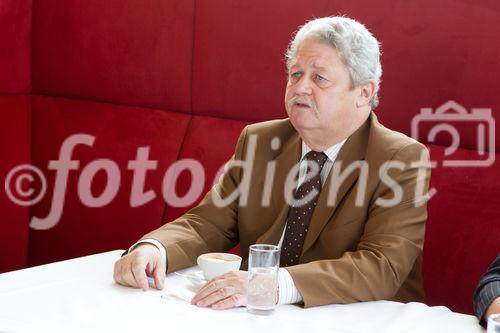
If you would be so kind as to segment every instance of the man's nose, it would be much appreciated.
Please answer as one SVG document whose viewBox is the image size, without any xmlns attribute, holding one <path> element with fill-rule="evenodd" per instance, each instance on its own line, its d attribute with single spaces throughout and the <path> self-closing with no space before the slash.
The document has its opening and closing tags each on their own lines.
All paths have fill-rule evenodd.
<svg viewBox="0 0 500 333">
<path fill-rule="evenodd" d="M 305 76 L 301 78 L 300 79 L 296 84 L 295 87 L 295 93 L 298 95 L 308 95 L 312 94 L 312 83 L 310 79 L 307 77 Z"/>
</svg>

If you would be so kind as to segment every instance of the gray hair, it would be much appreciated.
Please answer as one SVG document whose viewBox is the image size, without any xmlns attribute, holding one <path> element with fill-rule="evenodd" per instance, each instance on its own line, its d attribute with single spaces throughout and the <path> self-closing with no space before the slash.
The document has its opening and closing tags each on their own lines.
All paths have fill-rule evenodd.
<svg viewBox="0 0 500 333">
<path fill-rule="evenodd" d="M 366 83 L 372 79 L 375 81 L 374 95 L 370 102 L 372 109 L 376 108 L 379 103 L 378 94 L 382 71 L 380 60 L 380 48 L 379 43 L 376 39 L 367 29 L 364 25 L 350 18 L 337 16 L 314 19 L 301 26 L 286 50 L 286 58 L 287 68 L 290 68 L 295 58 L 298 47 L 305 39 L 316 39 L 321 42 L 324 42 L 336 49 L 341 59 L 345 64 L 349 71 L 353 88 Z"/>
</svg>

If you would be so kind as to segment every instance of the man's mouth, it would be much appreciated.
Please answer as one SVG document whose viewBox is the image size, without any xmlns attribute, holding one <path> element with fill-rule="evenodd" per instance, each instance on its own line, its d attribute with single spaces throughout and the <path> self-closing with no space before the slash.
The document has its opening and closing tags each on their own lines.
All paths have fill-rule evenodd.
<svg viewBox="0 0 500 333">
<path fill-rule="evenodd" d="M 309 111 L 307 112 L 312 111 L 313 113 L 316 117 L 318 116 L 318 112 L 317 107 L 313 100 L 310 98 L 305 98 L 301 96 L 295 96 L 287 102 L 289 108 L 297 108 L 298 110 Z"/>
<path fill-rule="evenodd" d="M 295 102 L 294 105 L 300 107 L 306 108 L 310 108 L 310 105 L 305 103 Z"/>
</svg>

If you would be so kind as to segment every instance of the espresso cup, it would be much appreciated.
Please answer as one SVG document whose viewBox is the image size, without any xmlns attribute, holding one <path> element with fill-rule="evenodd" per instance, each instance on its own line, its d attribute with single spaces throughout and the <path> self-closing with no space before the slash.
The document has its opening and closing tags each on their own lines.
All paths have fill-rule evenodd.
<svg viewBox="0 0 500 333">
<path fill-rule="evenodd" d="M 241 257 L 233 254 L 225 253 L 207 253 L 200 255 L 197 259 L 197 264 L 201 269 L 206 280 L 210 280 L 216 277 L 232 271 L 236 271 L 239 270 L 242 261 Z"/>
</svg>

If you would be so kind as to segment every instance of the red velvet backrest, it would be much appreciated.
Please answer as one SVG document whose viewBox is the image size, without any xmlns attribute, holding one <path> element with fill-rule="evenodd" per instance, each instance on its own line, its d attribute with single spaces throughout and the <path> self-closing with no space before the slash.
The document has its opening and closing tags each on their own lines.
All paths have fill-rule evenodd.
<svg viewBox="0 0 500 333">
<path fill-rule="evenodd" d="M 307 0 L 245 1 L 220 0 L 216 2 L 199 0 L 196 4 L 192 94 L 193 98 L 193 112 L 197 114 L 244 120 L 258 121 L 284 117 L 283 99 L 286 80 L 284 53 L 293 32 L 306 21 L 318 17 L 341 14 L 354 18 L 365 24 L 381 43 L 383 71 L 378 114 L 380 120 L 389 127 L 407 134 L 411 134 L 411 119 L 424 108 L 435 109 L 451 99 L 469 109 L 476 107 L 491 108 L 495 116 L 500 111 L 500 95 L 495 93 L 496 73 L 500 72 L 500 62 L 496 61 L 500 50 L 500 44 L 491 42 L 499 38 L 500 24 L 499 14 L 500 6 L 497 1 L 468 1 L 442 0 L 402 1 L 383 5 L 374 1 L 321 0 L 312 2 Z M 461 147 L 473 148 L 475 133 L 471 131 L 462 138 Z M 448 144 L 447 135 L 437 136 L 437 144 Z"/>
<path fill-rule="evenodd" d="M 167 203 L 165 210 L 164 221 L 171 221 L 181 215 L 187 210 L 195 206 L 212 187 L 215 181 L 216 174 L 233 155 L 236 143 L 240 134 L 247 122 L 223 119 L 212 117 L 198 116 L 194 116 L 190 123 L 183 142 L 179 156 L 179 160 L 193 159 L 201 163 L 203 167 L 203 175 L 192 176 L 186 167 L 179 175 L 175 184 L 172 184 L 176 191 L 177 196 L 182 198 L 186 196 L 190 190 L 198 187 L 198 183 L 202 182 L 202 190 L 197 192 L 196 200 L 190 204 L 179 207 Z"/>
<path fill-rule="evenodd" d="M 190 95 L 194 0 L 106 0 L 67 1 L 35 0 L 34 6 L 33 49 L 33 93 L 70 97 L 128 105 L 157 108 L 174 111 L 190 112 Z"/>
<path fill-rule="evenodd" d="M 0 39 L 3 45 L 0 49 L 0 94 L 21 94 L 30 92 L 31 78 L 31 43 L 32 21 L 32 0 L 3 0 L 0 4 Z"/>
<path fill-rule="evenodd" d="M 4 189 L 3 179 L 9 182 L 9 190 L 15 198 L 22 199 L 15 194 L 15 183 L 16 175 L 22 174 L 22 170 L 11 174 L 11 170 L 21 165 L 30 164 L 30 98 L 27 94 L 30 92 L 31 78 L 30 58 L 31 46 L 31 21 L 32 13 L 30 0 L 5 0 L 0 2 L 0 39 L 2 43 L 0 50 L 0 176 L 2 182 L 0 193 L 0 243 L 2 247 L 2 255 L 0 255 L 0 272 L 22 268 L 27 264 L 28 232 L 29 207 L 19 205 L 13 202 Z M 28 190 L 26 182 L 22 182 L 22 191 Z"/>
<path fill-rule="evenodd" d="M 59 219 L 39 223 L 42 229 L 30 231 L 29 263 L 32 265 L 120 248 L 126 248 L 137 240 L 144 232 L 160 227 L 164 208 L 162 185 L 165 172 L 177 158 L 190 116 L 180 113 L 75 100 L 38 96 L 33 98 L 33 163 L 46 173 L 48 187 L 47 192 L 43 199 L 32 208 L 32 216 L 45 219 L 58 202 L 64 201 L 62 214 Z M 77 144 L 71 153 L 71 159 L 79 162 L 77 168 L 69 171 L 66 191 L 59 197 L 54 195 L 56 175 L 63 172 L 47 168 L 50 162 L 58 160 L 63 143 L 76 133 L 92 137 L 93 144 Z M 141 147 L 148 149 L 148 160 L 156 162 L 156 168 L 146 172 L 144 185 L 139 189 L 144 192 L 153 191 L 154 197 L 133 207 L 131 201 L 134 172 L 131 166 Z M 117 193 L 111 196 L 111 201 L 93 204 L 93 200 L 85 200 L 82 194 L 90 187 L 91 195 L 95 198 L 101 197 L 107 187 L 112 188 L 112 178 L 119 174 Z M 103 161 L 114 166 L 110 177 L 103 170 L 91 171 L 92 166 L 102 165 Z M 44 230 L 50 224 L 50 229 Z"/>
<path fill-rule="evenodd" d="M 56 225 L 48 230 L 30 230 L 30 265 L 37 264 L 118 248 L 125 248 L 137 240 L 144 233 L 161 225 L 165 205 L 162 193 L 162 180 L 167 169 L 177 159 L 190 118 L 191 108 L 191 72 L 194 2 L 181 0 L 161 1 L 114 0 L 108 1 L 91 0 L 82 2 L 37 0 L 34 4 L 33 47 L 33 93 L 57 96 L 59 98 L 35 97 L 33 104 L 33 162 L 47 174 L 49 186 L 45 198 L 33 207 L 31 216 L 45 218 L 50 211 L 53 203 L 55 172 L 47 169 L 49 161 L 57 159 L 62 143 L 73 134 L 81 133 L 95 137 L 95 143 L 91 148 L 81 144 L 74 150 L 74 159 L 80 161 L 80 169 L 70 172 L 63 213 Z M 78 192 L 78 186 L 83 170 L 97 159 L 109 159 L 118 166 L 121 176 L 120 186 L 116 197 L 107 205 L 97 208 L 83 203 Z M 127 168 L 140 147 L 150 147 L 149 159 L 157 162 L 157 170 L 147 172 L 145 191 L 154 190 L 155 196 L 153 200 L 138 207 L 131 207 L 130 201 L 133 173 Z M 92 195 L 101 195 L 108 181 L 102 169 L 92 181 Z"/>
<path fill-rule="evenodd" d="M 21 181 L 21 193 L 16 188 L 17 180 L 29 174 L 28 167 L 30 163 L 30 142 L 31 136 L 30 129 L 30 97 L 26 95 L 18 95 L 14 96 L 0 96 L 0 152 L 1 156 L 0 169 L 0 177 L 2 181 L 0 193 L 0 242 L 2 249 L 0 256 L 0 272 L 23 268 L 27 265 L 28 254 L 28 232 L 29 206 L 17 204 L 14 200 L 27 203 L 30 199 L 28 194 L 29 186 L 26 181 Z M 8 191 L 4 190 L 4 179 L 8 186 Z"/>
<path fill-rule="evenodd" d="M 445 305 L 457 312 L 472 313 L 472 297 L 475 288 L 481 276 L 500 251 L 500 224 L 498 218 L 498 213 L 500 206 L 500 197 L 498 193 L 500 186 L 500 155 L 496 155 L 496 162 L 489 168 L 444 168 L 440 166 L 432 170 L 431 187 L 437 191 L 433 198 L 429 201 L 428 210 L 429 216 L 426 227 L 426 234 L 424 246 L 424 260 L 423 275 L 428 305 Z M 444 147 L 429 145 L 432 158 L 441 164 L 445 159 Z M 473 159 L 476 153 L 470 150 L 460 149 L 457 154 L 460 158 Z"/>
</svg>

